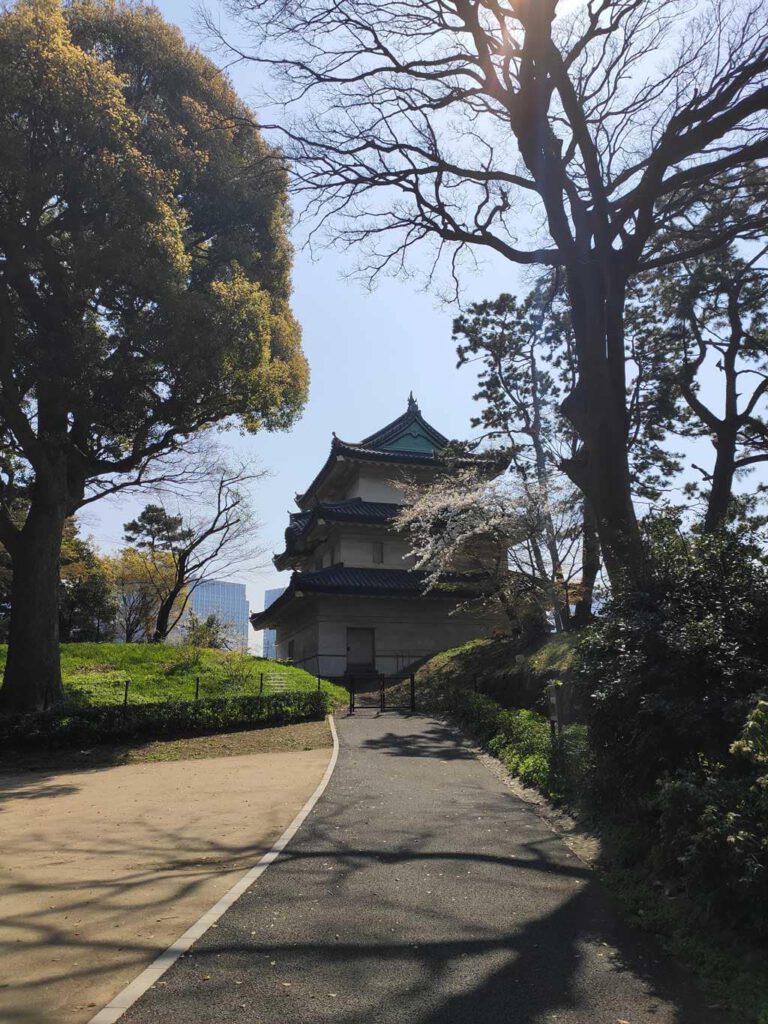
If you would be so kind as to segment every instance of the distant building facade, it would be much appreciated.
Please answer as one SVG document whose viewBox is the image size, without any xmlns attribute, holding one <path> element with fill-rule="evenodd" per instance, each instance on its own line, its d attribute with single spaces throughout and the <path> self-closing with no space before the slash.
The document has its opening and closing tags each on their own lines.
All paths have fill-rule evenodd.
<svg viewBox="0 0 768 1024">
<path fill-rule="evenodd" d="M 245 584 L 213 579 L 196 584 L 191 593 L 187 609 L 199 619 L 203 620 L 214 614 L 231 635 L 234 646 L 243 650 L 247 649 L 249 637 L 249 604 L 246 597 L 246 588 Z"/>
<path fill-rule="evenodd" d="M 262 638 L 262 655 L 264 658 L 275 659 L 277 656 L 277 650 L 276 646 L 277 638 L 276 630 L 271 628 L 263 629 Z M 264 609 L 265 611 L 282 595 L 286 587 L 267 589 L 264 596 Z"/>
<path fill-rule="evenodd" d="M 477 573 L 453 572 L 443 586 L 425 592 L 425 573 L 414 569 L 407 539 L 396 531 L 393 522 L 403 505 L 402 482 L 405 477 L 428 482 L 446 465 L 441 453 L 450 442 L 424 419 L 412 395 L 405 414 L 359 443 L 343 442 L 334 435 L 328 459 L 305 493 L 295 498 L 300 511 L 291 514 L 284 551 L 273 558 L 277 569 L 293 569 L 289 585 L 265 610 L 250 617 L 255 629 L 275 630 L 277 657 L 327 677 L 372 673 L 396 673 L 427 656 L 505 627 L 502 614 L 491 609 L 457 610 L 457 605 L 476 594 L 483 584 Z M 480 464 L 488 461 L 469 456 L 465 461 Z"/>
</svg>

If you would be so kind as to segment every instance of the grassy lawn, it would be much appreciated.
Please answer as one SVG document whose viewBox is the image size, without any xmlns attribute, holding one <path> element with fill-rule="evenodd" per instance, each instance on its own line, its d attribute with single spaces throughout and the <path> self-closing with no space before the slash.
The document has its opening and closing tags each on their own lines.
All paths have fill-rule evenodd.
<svg viewBox="0 0 768 1024">
<path fill-rule="evenodd" d="M 263 678 L 263 693 L 275 692 L 275 683 L 285 682 L 289 690 L 313 690 L 317 688 L 317 677 L 301 669 L 265 659 L 217 650 L 157 644 L 129 644 L 84 643 L 62 645 L 62 674 L 67 695 L 90 704 L 123 703 L 125 684 L 129 680 L 129 703 L 140 703 L 194 699 L 197 678 L 201 697 L 259 694 Z M 319 686 L 338 702 L 347 699 L 346 690 L 322 679 Z M 0 672 L 5 667 L 6 645 L 0 645 Z"/>
</svg>

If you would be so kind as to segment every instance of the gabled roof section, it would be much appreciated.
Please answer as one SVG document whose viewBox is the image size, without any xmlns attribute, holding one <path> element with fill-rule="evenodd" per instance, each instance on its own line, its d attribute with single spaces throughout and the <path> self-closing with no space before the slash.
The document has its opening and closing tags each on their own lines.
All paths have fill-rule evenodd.
<svg viewBox="0 0 768 1024">
<path fill-rule="evenodd" d="M 445 448 L 449 443 L 448 439 L 428 423 L 423 417 L 412 392 L 409 396 L 406 412 L 384 427 L 361 441 L 360 448 L 387 451 L 404 452 L 431 455 L 437 450 Z"/>
<path fill-rule="evenodd" d="M 358 443 L 345 442 L 334 434 L 329 455 L 325 463 L 304 493 L 296 495 L 296 502 L 304 511 L 308 510 L 327 481 L 339 472 L 343 463 L 362 462 L 385 463 L 408 467 L 439 468 L 446 458 L 445 451 L 451 442 L 423 418 L 415 398 L 410 394 L 406 412 L 386 426 Z M 488 470 L 500 472 L 502 467 L 497 467 L 498 459 L 469 454 L 455 460 L 458 465 L 486 466 Z"/>
<path fill-rule="evenodd" d="M 425 590 L 427 573 L 416 570 L 357 568 L 335 565 L 319 570 L 293 573 L 289 585 L 280 597 L 264 611 L 254 613 L 249 617 L 253 628 L 259 630 L 272 626 L 304 594 L 322 594 L 342 596 L 415 598 L 419 600 L 458 599 L 481 596 L 489 578 L 481 574 L 447 574 L 433 589 Z"/>
<path fill-rule="evenodd" d="M 290 514 L 290 525 L 285 532 L 285 550 L 274 556 L 273 561 L 278 569 L 283 569 L 290 565 L 292 557 L 301 556 L 311 553 L 311 549 L 305 549 L 305 538 L 319 522 L 344 523 L 352 523 L 366 525 L 381 525 L 391 523 L 401 511 L 402 505 L 389 503 L 367 502 L 359 497 L 334 502 L 321 500 L 311 510 Z"/>
</svg>

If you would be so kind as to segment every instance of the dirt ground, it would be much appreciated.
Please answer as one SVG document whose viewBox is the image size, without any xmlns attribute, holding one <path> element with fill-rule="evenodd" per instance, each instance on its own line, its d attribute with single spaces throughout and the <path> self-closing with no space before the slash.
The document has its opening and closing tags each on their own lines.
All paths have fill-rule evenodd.
<svg viewBox="0 0 768 1024">
<path fill-rule="evenodd" d="M 34 770 L 68 770 L 152 761 L 183 760 L 241 754 L 313 749 L 332 745 L 329 729 L 326 721 L 310 721 L 285 726 L 224 733 L 188 738 L 119 745 L 96 745 L 89 749 L 31 750 L 0 751 L 0 776 L 7 771 Z"/>
<path fill-rule="evenodd" d="M 82 770 L 51 768 L 0 774 L 0 1019 L 6 1024 L 81 1024 L 89 1019 L 204 912 L 269 849 L 316 787 L 329 761 L 330 734 L 326 723 L 309 723 L 311 727 L 287 737 L 282 729 L 146 745 L 144 761 Z M 277 752 L 250 752 L 270 746 Z"/>
</svg>

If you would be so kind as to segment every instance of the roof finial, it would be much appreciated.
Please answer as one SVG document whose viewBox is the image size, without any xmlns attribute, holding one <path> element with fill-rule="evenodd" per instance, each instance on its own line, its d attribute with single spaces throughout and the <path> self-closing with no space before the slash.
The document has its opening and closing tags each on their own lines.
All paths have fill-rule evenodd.
<svg viewBox="0 0 768 1024">
<path fill-rule="evenodd" d="M 408 411 L 419 411 L 418 403 L 414 397 L 413 392 L 411 391 L 408 398 Z"/>
</svg>

